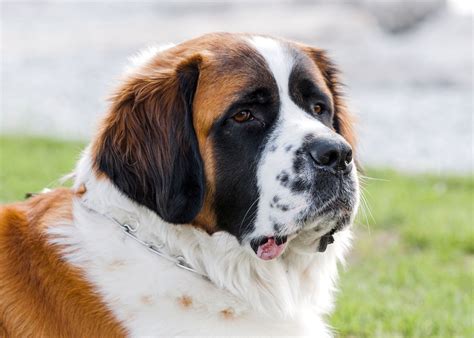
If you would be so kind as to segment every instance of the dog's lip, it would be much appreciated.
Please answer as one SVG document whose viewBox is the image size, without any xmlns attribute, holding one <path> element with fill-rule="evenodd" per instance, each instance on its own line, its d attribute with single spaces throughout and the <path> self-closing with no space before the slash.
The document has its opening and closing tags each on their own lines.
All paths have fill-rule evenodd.
<svg viewBox="0 0 474 338">
<path fill-rule="evenodd" d="M 286 247 L 288 239 L 288 236 L 285 235 L 281 236 L 262 236 L 252 240 L 249 244 L 257 256 L 258 257 L 263 260 L 271 260 L 276 258 L 280 256 Z"/>
</svg>

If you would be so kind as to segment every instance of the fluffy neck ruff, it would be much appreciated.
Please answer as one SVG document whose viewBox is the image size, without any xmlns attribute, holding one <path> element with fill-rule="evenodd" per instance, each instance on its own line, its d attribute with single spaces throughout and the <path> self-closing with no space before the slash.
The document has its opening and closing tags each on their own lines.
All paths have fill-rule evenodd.
<svg viewBox="0 0 474 338">
<path fill-rule="evenodd" d="M 181 255 L 195 269 L 208 276 L 210 281 L 197 281 L 200 277 L 184 270 L 187 280 L 194 279 L 199 283 L 209 283 L 211 288 L 217 288 L 226 293 L 232 301 L 240 304 L 249 311 L 274 318 L 293 318 L 304 309 L 310 309 L 318 314 L 324 314 L 332 310 L 332 295 L 337 277 L 337 263 L 343 260 L 344 254 L 349 247 L 351 235 L 350 230 L 345 230 L 335 234 L 335 242 L 323 253 L 313 252 L 307 255 L 297 248 L 297 241 L 291 242 L 282 257 L 271 261 L 260 260 L 251 249 L 240 245 L 235 237 L 225 232 L 217 232 L 212 235 L 190 225 L 178 225 L 166 223 L 153 212 L 127 198 L 106 177 L 97 178 L 91 164 L 89 152 L 86 150 L 76 169 L 74 186 L 77 190 L 84 184 L 87 190 L 80 202 L 75 203 L 75 211 L 84 213 L 85 209 L 81 207 L 82 203 L 121 222 L 134 221 L 139 222 L 140 226 L 136 234 L 138 238 L 150 243 L 164 243 L 164 251 L 173 256 Z M 119 226 L 105 221 L 100 227 L 117 227 L 116 235 L 121 236 Z M 146 253 L 156 261 L 163 260 L 151 253 Z M 134 240 L 123 236 L 123 240 Z"/>
</svg>

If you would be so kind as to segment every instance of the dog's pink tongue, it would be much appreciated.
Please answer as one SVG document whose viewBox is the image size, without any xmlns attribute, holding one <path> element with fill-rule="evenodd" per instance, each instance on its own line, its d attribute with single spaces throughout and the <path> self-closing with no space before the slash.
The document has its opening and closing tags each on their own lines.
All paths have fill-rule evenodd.
<svg viewBox="0 0 474 338">
<path fill-rule="evenodd" d="M 265 260 L 269 260 L 273 259 L 277 257 L 281 254 L 284 249 L 286 245 L 286 243 L 279 244 L 281 245 L 276 244 L 274 237 L 270 237 L 267 242 L 259 246 L 257 252 L 257 256 L 262 259 Z"/>
</svg>

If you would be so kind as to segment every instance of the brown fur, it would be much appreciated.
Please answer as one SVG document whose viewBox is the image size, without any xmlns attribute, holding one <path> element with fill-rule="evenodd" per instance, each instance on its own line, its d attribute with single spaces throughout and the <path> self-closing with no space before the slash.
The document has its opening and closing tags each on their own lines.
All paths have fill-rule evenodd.
<svg viewBox="0 0 474 338">
<path fill-rule="evenodd" d="M 120 337 L 125 335 L 125 331 L 102 302 L 91 286 L 82 276 L 82 272 L 72 267 L 61 259 L 58 247 L 48 243 L 47 227 L 59 223 L 72 223 L 72 200 L 74 193 L 67 189 L 60 189 L 36 196 L 25 202 L 0 207 L 0 326 L 5 332 L 0 336 L 22 337 Z"/>
<path fill-rule="evenodd" d="M 193 302 L 192 298 L 186 295 L 184 295 L 178 298 L 178 303 L 184 308 L 188 308 L 192 306 Z"/>
<path fill-rule="evenodd" d="M 175 100 L 179 83 L 178 74 L 180 69 L 185 69 L 189 64 L 199 65 L 199 79 L 193 102 L 193 124 L 204 165 L 206 190 L 202 209 L 191 223 L 211 233 L 218 230 L 215 213 L 213 209 L 215 185 L 215 164 L 212 143 L 209 134 L 213 124 L 227 107 L 247 85 L 261 81 L 262 74 L 254 71 L 265 67 L 264 60 L 255 53 L 245 42 L 234 35 L 220 33 L 207 35 L 184 43 L 168 50 L 161 52 L 159 57 L 141 67 L 139 73 L 128 76 L 112 98 L 112 105 L 93 144 L 91 157 L 98 158 L 105 152 L 110 151 L 120 154 L 119 158 L 134 167 L 137 176 L 144 178 L 140 173 L 151 169 L 150 162 L 156 163 L 163 174 L 172 164 L 173 153 L 169 144 L 173 139 L 180 143 L 179 130 L 173 127 L 177 117 L 171 114 L 180 109 L 181 102 Z M 243 64 L 239 55 L 252 55 L 253 63 Z M 103 175 L 95 162 L 95 169 L 99 178 Z M 160 145 L 160 151 L 156 150 L 156 145 Z M 170 137 L 169 132 L 177 134 Z"/>
<path fill-rule="evenodd" d="M 229 308 L 226 309 L 220 311 L 221 316 L 222 315 L 224 319 L 229 320 L 233 319 L 235 318 L 235 314 L 233 310 Z"/>
</svg>

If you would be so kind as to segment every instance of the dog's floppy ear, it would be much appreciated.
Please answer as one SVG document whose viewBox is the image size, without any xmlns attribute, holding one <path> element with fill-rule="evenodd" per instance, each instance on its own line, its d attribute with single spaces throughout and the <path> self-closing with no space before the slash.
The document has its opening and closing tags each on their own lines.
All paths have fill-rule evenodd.
<svg viewBox="0 0 474 338">
<path fill-rule="evenodd" d="M 167 222 L 179 224 L 191 222 L 202 208 L 205 186 L 203 165 L 193 124 L 192 113 L 192 104 L 199 77 L 199 69 L 202 61 L 199 55 L 187 57 L 160 59 L 160 55 L 156 55 L 157 59 L 129 75 L 112 99 L 112 105 L 93 146 L 94 165 L 99 175 L 104 174 L 128 197 L 154 211 Z"/>
</svg>

